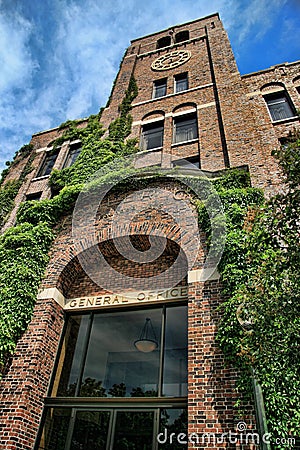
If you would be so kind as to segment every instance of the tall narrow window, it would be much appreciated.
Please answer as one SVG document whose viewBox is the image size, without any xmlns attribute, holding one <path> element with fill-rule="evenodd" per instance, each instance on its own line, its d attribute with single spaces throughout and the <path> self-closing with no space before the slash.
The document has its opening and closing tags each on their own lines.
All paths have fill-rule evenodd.
<svg viewBox="0 0 300 450">
<path fill-rule="evenodd" d="M 174 119 L 174 129 L 173 142 L 178 143 L 192 140 L 197 138 L 198 136 L 197 119 L 196 114 L 192 114 L 185 116 L 181 116 Z"/>
<path fill-rule="evenodd" d="M 68 154 L 68 155 L 64 164 L 64 168 L 70 167 L 75 162 L 79 155 L 81 151 L 81 143 L 71 144 Z"/>
<path fill-rule="evenodd" d="M 153 88 L 153 98 L 157 98 L 165 96 L 167 91 L 167 80 L 166 78 L 164 79 L 154 81 Z"/>
<path fill-rule="evenodd" d="M 272 94 L 265 96 L 265 100 L 267 104 L 272 120 L 275 121 L 281 120 L 293 117 L 295 116 L 295 112 L 292 104 L 286 92 L 280 90 L 280 92 Z"/>
<path fill-rule="evenodd" d="M 163 122 L 159 121 L 161 122 L 157 122 L 145 125 L 142 127 L 142 131 L 140 147 L 143 150 L 148 150 L 156 148 L 162 147 L 163 143 L 163 132 L 164 128 L 163 126 Z"/>
<path fill-rule="evenodd" d="M 42 164 L 38 172 L 37 177 L 45 176 L 50 174 L 53 168 L 57 158 L 59 151 L 59 149 L 53 152 L 54 151 L 51 151 L 47 152 Z"/>
<path fill-rule="evenodd" d="M 184 91 L 188 89 L 188 75 L 187 73 L 183 73 L 175 76 L 175 93 L 178 93 Z"/>
</svg>

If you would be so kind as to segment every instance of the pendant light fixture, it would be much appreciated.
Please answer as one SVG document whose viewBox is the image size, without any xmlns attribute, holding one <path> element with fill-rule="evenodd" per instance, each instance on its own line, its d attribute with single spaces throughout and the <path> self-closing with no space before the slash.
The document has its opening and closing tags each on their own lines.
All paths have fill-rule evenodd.
<svg viewBox="0 0 300 450">
<path fill-rule="evenodd" d="M 146 320 L 141 332 L 139 339 L 134 342 L 135 347 L 140 351 L 144 353 L 148 353 L 153 351 L 157 349 L 158 348 L 158 344 L 154 329 L 150 318 L 146 318 Z"/>
</svg>

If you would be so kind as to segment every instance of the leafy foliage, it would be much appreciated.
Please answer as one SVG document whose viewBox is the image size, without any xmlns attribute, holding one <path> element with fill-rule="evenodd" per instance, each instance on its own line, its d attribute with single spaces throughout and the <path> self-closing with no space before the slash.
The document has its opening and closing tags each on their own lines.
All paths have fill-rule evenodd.
<svg viewBox="0 0 300 450">
<path fill-rule="evenodd" d="M 35 301 L 38 287 L 48 261 L 48 251 L 52 242 L 53 236 L 52 232 L 48 225 L 43 222 L 36 226 L 31 224 L 25 223 L 24 224 L 11 228 L 4 234 L 0 238 L 0 308 L 1 312 L 0 317 L 0 367 L 4 366 L 9 356 L 13 353 L 18 339 L 26 328 L 30 319 Z"/>
<path fill-rule="evenodd" d="M 22 159 L 28 157 L 33 148 L 32 144 L 26 144 L 16 153 L 13 162 L 7 164 L 9 169 L 5 169 L 2 173 L 2 177 L 0 183 L 0 228 L 2 228 L 14 206 L 14 200 L 18 192 L 20 187 L 28 174 L 33 169 L 31 164 L 34 157 L 32 154 L 28 159 L 22 172 L 19 178 L 17 179 L 10 180 L 5 183 L 5 179 L 11 167 L 12 167 L 18 162 Z"/>
<path fill-rule="evenodd" d="M 258 209 L 247 216 L 244 228 L 239 231 L 240 238 L 229 230 L 227 247 L 220 267 L 226 293 L 230 296 L 223 306 L 223 317 L 219 326 L 218 339 L 229 361 L 244 369 L 239 388 L 250 395 L 250 386 L 248 381 L 251 367 L 263 390 L 268 426 L 273 436 L 285 437 L 299 434 L 300 424 L 299 404 L 300 378 L 299 350 L 300 346 L 299 328 L 300 280 L 299 230 L 300 206 L 299 174 L 300 158 L 300 145 L 299 132 L 291 136 L 291 142 L 275 152 L 283 171 L 286 184 L 285 192 L 278 194 Z M 239 326 L 236 315 L 238 308 L 243 321 L 252 325 L 245 330 Z M 273 448 L 286 448 L 289 444 L 281 444 Z"/>
</svg>

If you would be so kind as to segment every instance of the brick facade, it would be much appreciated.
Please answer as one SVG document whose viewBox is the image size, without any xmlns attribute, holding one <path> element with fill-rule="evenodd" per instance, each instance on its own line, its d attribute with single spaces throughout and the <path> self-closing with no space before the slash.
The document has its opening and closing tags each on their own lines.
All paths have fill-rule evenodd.
<svg viewBox="0 0 300 450">
<path fill-rule="evenodd" d="M 140 139 L 144 124 L 163 123 L 163 146 L 154 151 L 140 152 L 138 159 L 140 166 L 158 164 L 169 168 L 172 162 L 182 158 L 196 157 L 202 171 L 213 172 L 232 167 L 248 166 L 250 172 L 252 185 L 263 188 L 268 196 L 280 188 L 280 172 L 271 152 L 294 126 L 299 126 L 300 90 L 299 62 L 282 64 L 259 72 L 241 76 L 237 68 L 227 35 L 217 14 L 132 41 L 124 56 L 108 106 L 104 109 L 101 120 L 106 128 L 118 115 L 118 110 L 131 76 L 135 77 L 139 92 L 133 103 L 131 112 L 133 119 L 131 138 Z M 83 270 L 72 237 L 72 216 L 64 219 L 50 253 L 50 260 L 29 328 L 19 342 L 9 370 L 0 385 L 1 410 L 0 447 L 8 449 L 33 449 L 40 422 L 64 322 L 64 301 L 73 298 L 104 295 L 110 291 L 100 288 L 93 277 L 94 272 L 102 279 L 110 277 L 96 259 L 93 266 L 94 251 L 89 255 L 91 264 L 89 276 Z M 238 417 L 234 407 L 235 397 L 234 387 L 237 374 L 233 369 L 224 365 L 224 358 L 215 341 L 216 328 L 220 312 L 217 308 L 221 301 L 221 287 L 217 275 L 204 282 L 197 280 L 196 271 L 202 267 L 207 250 L 204 234 L 200 232 L 201 247 L 187 279 L 187 261 L 182 255 L 174 279 L 180 279 L 179 286 L 188 286 L 188 334 L 189 338 L 188 377 L 189 391 L 187 401 L 190 433 L 222 433 L 235 430 Z M 129 191 L 108 196 L 97 213 L 97 243 L 112 268 L 134 280 L 127 288 L 128 292 L 140 290 L 139 279 L 159 275 L 173 265 L 184 242 L 184 229 L 189 226 L 183 220 L 181 230 L 171 216 L 155 210 L 143 212 L 143 200 L 138 206 L 141 213 L 133 216 L 131 233 L 135 248 L 144 251 L 149 243 L 147 237 L 156 228 L 162 232 L 156 236 L 157 244 L 163 235 L 167 237 L 167 245 L 161 257 L 152 263 L 142 264 L 122 258 L 113 246 L 110 216 L 117 206 L 133 192 Z M 15 201 L 15 207 L 4 229 L 14 224 L 18 205 L 26 199 L 26 195 L 41 192 L 41 198 L 50 198 L 51 192 L 47 182 L 49 176 L 37 177 L 38 170 L 52 141 L 63 132 L 58 128 L 33 135 L 34 169 L 21 187 Z M 287 92 L 293 105 L 294 116 L 280 120 L 272 120 L 266 102 L 267 95 Z M 196 117 L 198 138 L 174 143 L 174 122 L 186 114 Z M 153 70 L 150 65 L 158 58 L 182 50 L 190 52 L 188 61 L 176 67 L 160 71 Z M 188 90 L 174 93 L 174 78 L 183 73 L 188 74 Z M 153 99 L 153 82 L 166 78 L 166 95 Z M 58 169 L 62 168 L 70 147 L 70 141 L 62 145 L 54 166 Z M 159 182 L 159 188 L 174 194 L 181 189 L 177 182 Z M 15 179 L 24 169 L 26 160 L 16 165 L 6 180 Z M 176 36 L 183 31 L 189 31 L 188 40 L 176 43 Z M 254 412 L 250 405 L 248 421 L 249 428 L 255 428 Z M 166 37 L 171 40 L 168 46 L 157 49 L 157 41 Z M 204 449 L 206 444 L 189 444 L 189 448 Z M 234 448 L 224 444 L 216 446 L 206 445 L 210 448 Z M 187 195 L 185 199 L 193 211 L 193 200 Z M 124 236 L 120 228 L 117 238 L 122 243 Z M 78 126 L 86 126 L 84 119 Z M 115 286 L 122 291 L 124 286 Z"/>
</svg>

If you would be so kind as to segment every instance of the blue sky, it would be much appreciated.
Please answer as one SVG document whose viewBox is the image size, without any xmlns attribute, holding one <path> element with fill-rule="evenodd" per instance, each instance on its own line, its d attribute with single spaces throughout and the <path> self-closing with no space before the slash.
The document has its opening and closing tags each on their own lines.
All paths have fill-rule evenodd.
<svg viewBox="0 0 300 450">
<path fill-rule="evenodd" d="M 123 54 L 132 39 L 181 23 L 218 12 L 228 33 L 241 74 L 260 70 L 284 62 L 300 60 L 300 0 L 153 0 L 146 2 L 133 0 L 0 0 L 0 169 L 4 167 L 5 160 L 11 160 L 16 150 L 29 141 L 33 133 L 57 126 L 65 120 L 88 116 L 97 112 L 106 103 Z"/>
</svg>

